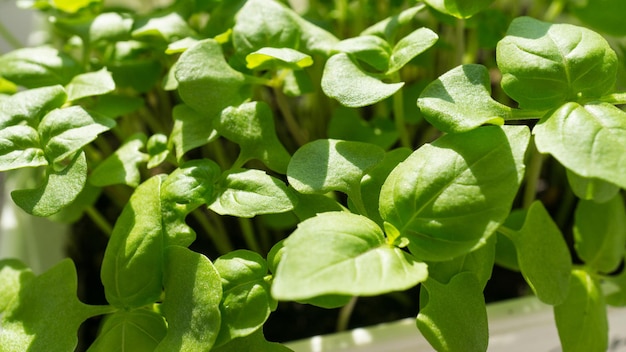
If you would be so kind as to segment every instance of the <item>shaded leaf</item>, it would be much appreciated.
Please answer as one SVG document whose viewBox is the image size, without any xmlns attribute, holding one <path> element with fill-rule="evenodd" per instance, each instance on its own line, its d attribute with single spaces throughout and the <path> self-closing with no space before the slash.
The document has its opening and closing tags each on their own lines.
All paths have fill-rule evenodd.
<svg viewBox="0 0 626 352">
<path fill-rule="evenodd" d="M 214 349 L 214 352 L 229 352 L 252 351 L 275 352 L 288 352 L 292 350 L 278 343 L 268 342 L 264 336 L 261 328 L 254 333 L 245 337 L 235 339 L 224 345 Z"/>
<path fill-rule="evenodd" d="M 162 312 L 167 321 L 168 329 L 164 338 L 156 348 L 154 352 L 185 351 L 207 351 L 211 349 L 217 337 L 220 326 L 221 317 L 219 306 L 222 296 L 222 291 L 219 274 L 209 259 L 184 247 L 170 246 L 165 253 L 166 257 L 163 284 L 165 291 L 165 298 L 162 304 Z"/>
<path fill-rule="evenodd" d="M 173 112 L 174 125 L 171 132 L 170 139 L 173 144 L 177 159 L 180 163 L 184 154 L 190 150 L 204 145 L 216 139 L 218 135 L 211 117 L 205 114 L 199 113 L 188 106 L 184 104 L 179 104 L 174 107 Z"/>
<path fill-rule="evenodd" d="M 93 185 L 101 187 L 118 184 L 124 184 L 136 188 L 141 181 L 141 174 L 139 168 L 140 164 L 147 162 L 148 156 L 144 153 L 140 151 L 144 146 L 146 142 L 146 137 L 144 133 L 139 133 L 132 136 L 119 148 L 114 153 L 99 164 L 91 173 L 89 180 Z"/>
<path fill-rule="evenodd" d="M 461 272 L 451 278 L 450 283 L 442 284 L 434 279 L 430 279 L 422 283 L 420 294 L 420 309 L 416 322 L 418 328 L 422 334 L 437 351 L 448 352 L 462 351 L 473 352 L 483 352 L 487 350 L 489 335 L 486 309 L 481 285 L 475 275 L 470 272 Z"/>
<path fill-rule="evenodd" d="M 163 338 L 168 330 L 165 321 L 161 315 L 155 312 L 145 309 L 136 309 L 130 311 L 120 310 L 111 315 L 106 317 L 97 338 L 87 351 L 92 352 L 126 351 L 147 352 L 152 352 Z"/>
<path fill-rule="evenodd" d="M 626 244 L 626 210 L 621 196 L 615 196 L 611 200 L 601 204 L 591 201 L 580 200 L 576 208 L 574 221 L 574 245 L 579 258 L 583 260 L 586 266 L 596 271 L 608 274 L 617 269 L 623 260 Z"/>
<path fill-rule="evenodd" d="M 398 71 L 413 59 L 434 45 L 438 39 L 438 35 L 430 29 L 423 27 L 412 32 L 398 41 L 391 52 L 389 68 L 385 74 L 389 75 Z"/>
<path fill-rule="evenodd" d="M 38 216 L 46 217 L 57 213 L 72 203 L 80 193 L 84 187 L 87 177 L 87 164 L 85 155 L 82 151 L 77 153 L 64 169 L 57 171 L 49 165 L 46 171 L 46 175 L 43 183 L 36 188 L 16 190 L 10 193 L 14 202 L 24 210 L 30 214 Z"/>
<path fill-rule="evenodd" d="M 595 351 L 606 351 L 608 347 L 608 325 L 606 308 L 602 291 L 598 282 L 586 272 L 581 270 L 573 270 L 571 276 L 569 293 L 563 303 L 554 307 L 554 315 L 560 340 L 564 351 L 580 352 Z"/>
<path fill-rule="evenodd" d="M 618 194 L 620 189 L 619 186 L 612 183 L 595 178 L 586 178 L 578 175 L 567 168 L 566 173 L 567 179 L 571 189 L 578 198 L 586 200 L 592 200 L 598 203 L 603 203 L 608 201 Z"/>
</svg>

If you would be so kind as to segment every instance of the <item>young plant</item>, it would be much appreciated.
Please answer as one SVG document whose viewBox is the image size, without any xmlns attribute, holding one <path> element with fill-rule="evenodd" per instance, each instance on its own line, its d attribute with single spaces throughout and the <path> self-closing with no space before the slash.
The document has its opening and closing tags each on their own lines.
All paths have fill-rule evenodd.
<svg viewBox="0 0 626 352">
<path fill-rule="evenodd" d="M 17 49 L 0 57 L 0 170 L 35 169 L 29 188 L 12 191 L 13 202 L 28 213 L 70 223 L 84 217 L 109 237 L 99 268 L 105 303 L 88 305 L 77 299 L 77 269 L 69 258 L 39 276 L 14 258 L 0 261 L 0 345 L 3 351 L 64 351 L 76 349 L 80 324 L 93 317 L 101 317 L 98 335 L 80 346 L 89 351 L 288 351 L 286 346 L 265 340 L 263 326 L 282 300 L 328 308 L 342 307 L 339 325 L 345 327 L 357 297 L 376 296 L 420 286 L 417 328 L 437 351 L 487 351 L 489 336 L 484 294 L 495 264 L 520 272 L 535 296 L 553 307 L 563 351 L 605 351 L 608 345 L 607 305 L 626 305 L 626 272 L 619 271 L 626 251 L 626 213 L 620 189 L 626 188 L 626 114 L 615 105 L 626 104 L 626 94 L 616 90 L 619 57 L 600 33 L 572 24 L 554 24 L 529 17 L 513 18 L 505 34 L 496 38 L 495 62 L 463 62 L 466 49 L 463 35 L 472 28 L 472 18 L 503 4 L 497 1 L 431 1 L 376 5 L 365 2 L 308 2 L 308 13 L 274 0 L 220 1 L 175 1 L 161 9 L 110 7 L 100 0 L 60 1 L 33 0 L 19 2 L 47 14 L 55 34 L 53 45 Z M 571 225 L 555 222 L 549 208 L 536 195 L 546 154 L 564 168 L 562 178 L 578 198 Z M 436 55 L 452 55 L 455 65 L 435 79 Z M 452 51 L 446 51 L 448 33 L 433 30 L 450 23 L 458 36 Z M 496 70 L 502 75 L 498 101 L 491 94 Z M 571 10 L 593 26 L 595 17 L 574 5 Z M 347 4 L 368 16 L 348 16 Z M 571 227 L 573 248 L 569 249 L 566 229 Z M 59 317 L 64 324 L 49 324 L 50 316 Z M 336 27 L 326 21 L 329 13 L 336 17 Z M 548 15 L 564 9 L 551 6 Z"/>
</svg>

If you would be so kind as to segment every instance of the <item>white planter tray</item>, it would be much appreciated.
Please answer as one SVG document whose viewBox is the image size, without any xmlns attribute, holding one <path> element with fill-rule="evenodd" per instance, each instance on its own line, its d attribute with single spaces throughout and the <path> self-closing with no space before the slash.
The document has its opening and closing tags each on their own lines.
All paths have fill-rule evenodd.
<svg viewBox="0 0 626 352">
<path fill-rule="evenodd" d="M 490 331 L 489 352 L 561 352 L 560 344 L 553 316 L 552 306 L 543 304 L 534 297 L 525 297 L 488 305 L 487 310 L 489 321 Z M 361 328 L 346 332 L 329 335 L 317 336 L 308 339 L 287 343 L 286 346 L 297 352 L 326 352 L 330 351 L 355 352 L 403 352 L 407 351 L 418 352 L 430 352 L 434 351 L 425 339 L 420 334 L 415 324 L 415 319 L 410 318 L 399 321 L 366 328 Z M 608 311 L 610 332 L 609 352 L 626 352 L 626 308 L 617 308 L 609 307 Z"/>
</svg>

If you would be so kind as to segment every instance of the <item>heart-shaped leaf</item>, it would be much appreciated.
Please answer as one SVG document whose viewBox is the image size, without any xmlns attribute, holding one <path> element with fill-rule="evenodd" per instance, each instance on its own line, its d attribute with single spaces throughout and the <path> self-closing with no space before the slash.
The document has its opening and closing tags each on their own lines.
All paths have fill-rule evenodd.
<svg viewBox="0 0 626 352">
<path fill-rule="evenodd" d="M 87 351 L 92 352 L 125 351 L 152 352 L 163 338 L 167 331 L 166 322 L 160 314 L 150 310 L 141 308 L 130 311 L 120 310 L 112 315 L 106 317 L 97 338 Z"/>
<path fill-rule="evenodd" d="M 391 52 L 389 68 L 385 74 L 390 75 L 398 71 L 413 59 L 434 45 L 438 39 L 438 34 L 427 28 L 419 28 L 398 41 Z"/>
</svg>

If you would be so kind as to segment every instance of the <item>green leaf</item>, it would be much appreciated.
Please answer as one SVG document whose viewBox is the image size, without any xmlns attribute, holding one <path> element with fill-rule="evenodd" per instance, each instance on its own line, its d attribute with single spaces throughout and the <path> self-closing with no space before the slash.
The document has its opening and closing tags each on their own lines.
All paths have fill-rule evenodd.
<svg viewBox="0 0 626 352">
<path fill-rule="evenodd" d="M 459 18 L 468 18 L 481 11 L 486 8 L 494 2 L 494 0 L 475 0 L 471 1 L 457 0 L 425 0 L 425 3 L 437 10 L 443 13 Z"/>
<path fill-rule="evenodd" d="M 53 0 L 51 2 L 54 7 L 59 10 L 72 14 L 76 13 L 80 10 L 94 3 L 100 3 L 103 1 L 101 0 Z"/>
<path fill-rule="evenodd" d="M 559 304 L 565 300 L 568 293 L 572 261 L 569 250 L 561 232 L 540 201 L 535 201 L 529 208 L 523 227 L 518 231 L 513 231 L 507 235 L 513 241 L 516 248 L 519 267 L 524 278 L 538 298 L 545 303 L 553 305 Z"/>
<path fill-rule="evenodd" d="M 340 53 L 329 58 L 325 65 L 321 83 L 322 89 L 326 95 L 337 100 L 343 105 L 349 107 L 362 107 L 374 104 L 383 100 L 395 94 L 404 84 L 403 82 L 393 83 L 385 83 L 379 78 L 372 74 L 365 72 L 348 54 Z"/>
<path fill-rule="evenodd" d="M 142 133 L 137 133 L 132 136 L 110 156 L 100 163 L 91 173 L 89 180 L 93 185 L 101 187 L 118 184 L 124 184 L 136 188 L 141 181 L 141 174 L 139 168 L 140 164 L 147 162 L 148 156 L 144 153 L 140 151 L 145 145 L 147 137 Z"/>
<path fill-rule="evenodd" d="M 224 345 L 218 347 L 213 350 L 215 352 L 231 352 L 252 351 L 275 352 L 290 352 L 290 349 L 278 343 L 268 342 L 264 336 L 261 328 L 254 333 L 245 337 L 235 339 Z"/>
<path fill-rule="evenodd" d="M 233 44 L 239 54 L 244 57 L 264 47 L 289 48 L 298 50 L 301 34 L 301 30 L 295 18 L 299 17 L 284 5 L 276 1 L 270 0 L 249 0 L 244 4 L 235 17 L 235 24 L 233 28 L 232 38 Z"/>
<path fill-rule="evenodd" d="M 29 88 L 57 85 L 57 84 L 64 85 L 70 82 L 74 76 L 80 73 L 80 65 L 68 55 L 49 47 L 36 47 L 32 48 L 23 48 L 12 51 L 0 57 L 0 76 L 22 86 Z"/>
<path fill-rule="evenodd" d="M 19 299 L 20 290 L 33 279 L 35 278 L 34 272 L 23 263 L 16 259 L 2 259 L 0 262 L 0 318 L 15 299 Z"/>
<path fill-rule="evenodd" d="M 596 271 L 608 274 L 617 269 L 623 260 L 626 244 L 626 210 L 621 196 L 616 196 L 611 200 L 601 204 L 591 201 L 580 200 L 575 211 L 574 235 L 574 246 L 579 257 L 584 261 L 586 266 Z"/>
<path fill-rule="evenodd" d="M 87 177 L 87 164 L 85 155 L 82 151 L 77 153 L 64 169 L 57 171 L 50 165 L 46 170 L 46 175 L 43 183 L 36 188 L 16 190 L 10 193 L 14 202 L 24 210 L 30 214 L 38 216 L 45 217 L 55 214 L 71 204 L 78 196 L 84 187 Z"/>
<path fill-rule="evenodd" d="M 129 311 L 120 310 L 112 315 L 106 317 L 97 338 L 87 351 L 92 352 L 126 351 L 147 352 L 152 352 L 167 333 L 167 327 L 165 321 L 161 315 L 151 310 L 141 308 Z"/>
<path fill-rule="evenodd" d="M 459 66 L 449 71 L 428 85 L 422 92 L 417 102 L 418 106 L 425 117 L 432 125 L 445 132 L 455 133 L 468 131 L 487 123 L 503 124 L 503 119 L 511 116 L 511 108 L 495 101 L 491 96 L 491 81 L 486 66 L 471 64 Z"/>
<path fill-rule="evenodd" d="M 367 210 L 367 216 L 382 227 L 384 222 L 379 213 L 379 203 L 381 188 L 390 173 L 399 163 L 403 161 L 411 154 L 412 150 L 407 148 L 397 148 L 386 153 L 383 160 L 377 165 L 366 173 L 361 180 L 361 193 L 364 205 Z"/>
<path fill-rule="evenodd" d="M 423 283 L 420 294 L 420 309 L 416 322 L 418 328 L 422 334 L 437 351 L 446 352 L 466 351 L 471 352 L 483 352 L 487 350 L 489 335 L 486 309 L 481 285 L 475 274 L 468 272 L 461 272 L 453 277 L 448 284 L 443 284 L 431 278 Z"/>
<path fill-rule="evenodd" d="M 133 25 L 133 19 L 125 13 L 107 12 L 100 14 L 94 18 L 89 27 L 89 39 L 91 43 L 97 43 L 103 41 L 112 42 L 126 40 L 130 37 L 130 33 Z"/>
<path fill-rule="evenodd" d="M 371 144 L 359 142 L 325 139 L 311 142 L 298 149 L 291 159 L 287 172 L 289 184 L 300 193 L 310 193 L 322 194 L 334 191 L 341 191 L 352 197 L 360 198 L 360 181 L 367 171 L 384 159 L 384 152 L 381 148 Z"/>
<path fill-rule="evenodd" d="M 608 326 L 606 308 L 600 285 L 593 277 L 583 270 L 573 270 L 571 276 L 569 293 L 563 303 L 554 307 L 554 315 L 560 340 L 564 351 L 580 352 L 595 351 L 606 351 L 608 347 Z"/>
<path fill-rule="evenodd" d="M 388 17 L 364 30 L 361 34 L 361 36 L 370 35 L 374 35 L 384 37 L 389 40 L 392 40 L 399 28 L 410 23 L 420 11 L 426 8 L 424 4 L 420 3 L 418 5 L 409 8 L 396 15 Z"/>
<path fill-rule="evenodd" d="M 274 124 L 274 118 L 271 109 L 266 103 L 260 102 L 249 102 L 237 107 L 229 107 L 224 109 L 219 119 L 215 124 L 216 130 L 224 137 L 238 144 L 240 148 L 240 153 L 236 165 L 242 165 L 248 160 L 253 159 L 257 159 L 261 161 L 272 170 L 281 173 L 285 173 L 291 157 L 278 138 L 276 132 Z"/>
<path fill-rule="evenodd" d="M 626 270 L 622 270 L 618 275 L 612 275 L 603 277 L 606 283 L 606 301 L 609 305 L 618 307 L 622 307 L 626 306 Z"/>
<path fill-rule="evenodd" d="M 349 211 L 345 207 L 338 202 L 338 200 L 333 198 L 331 194 L 327 195 L 319 194 L 309 194 L 297 193 L 296 195 L 298 200 L 294 210 L 294 212 L 300 221 L 313 217 L 320 213 L 335 211 Z"/>
<path fill-rule="evenodd" d="M 264 259 L 257 253 L 246 250 L 236 250 L 220 257 L 215 262 L 215 267 L 219 273 L 222 280 L 223 297 L 220 307 L 222 323 L 216 345 L 220 345 L 233 339 L 250 335 L 261 328 L 269 316 L 271 311 L 276 308 L 276 303 L 271 296 L 269 283 L 265 279 L 268 274 L 268 268 Z"/>
<path fill-rule="evenodd" d="M 428 274 L 426 265 L 416 260 L 409 254 L 401 249 L 388 244 L 381 228 L 368 218 L 359 215 L 343 212 L 330 212 L 320 214 L 299 224 L 298 228 L 285 240 L 283 253 L 279 263 L 272 287 L 272 296 L 280 300 L 302 300 L 325 295 L 353 295 L 368 296 L 407 289 L 425 280 Z"/>
<path fill-rule="evenodd" d="M 5 101 L 0 103 L 0 126 L 1 128 L 26 122 L 26 124 L 34 128 L 38 125 L 41 120 L 47 113 L 56 108 L 60 108 L 67 100 L 67 96 L 63 87 L 59 85 L 25 90 L 13 95 Z"/>
<path fill-rule="evenodd" d="M 328 125 L 328 138 L 362 142 L 374 144 L 384 149 L 388 149 L 396 143 L 398 139 L 398 132 L 393 121 L 386 117 L 374 118 L 366 122 L 361 116 L 358 110 L 340 106 L 334 112 Z"/>
<path fill-rule="evenodd" d="M 608 201 L 618 194 L 620 189 L 618 186 L 612 183 L 595 178 L 586 178 L 578 175 L 567 168 L 566 173 L 568 182 L 572 190 L 577 197 L 586 200 L 592 200 L 598 203 L 603 203 Z"/>
<path fill-rule="evenodd" d="M 102 260 L 101 280 L 104 287 L 106 299 L 113 306 L 124 309 L 135 308 L 154 303 L 159 299 L 162 289 L 163 266 L 164 236 L 162 212 L 160 199 L 162 176 L 156 176 L 147 180 L 136 189 L 115 224 Z"/>
<path fill-rule="evenodd" d="M 0 171 L 4 171 L 26 167 L 31 167 L 44 166 L 48 164 L 43 151 L 40 145 L 39 136 L 36 130 L 26 125 L 16 125 L 5 127 L 0 130 Z"/>
<path fill-rule="evenodd" d="M 491 236 L 483 246 L 465 255 L 457 257 L 449 261 L 428 263 L 429 277 L 440 283 L 445 284 L 449 283 L 451 279 L 461 272 L 470 272 L 474 274 L 483 290 L 490 279 L 495 260 L 496 240 L 496 236 Z"/>
<path fill-rule="evenodd" d="M 149 157 L 147 165 L 147 169 L 151 169 L 160 165 L 167 159 L 170 154 L 167 141 L 167 136 L 159 133 L 151 135 L 147 142 L 146 147 Z"/>
<path fill-rule="evenodd" d="M 163 284 L 165 291 L 165 298 L 162 305 L 162 311 L 167 321 L 168 327 L 166 336 L 159 344 L 154 352 L 185 351 L 207 351 L 211 349 L 218 335 L 221 320 L 219 306 L 222 296 L 222 291 L 219 274 L 209 259 L 184 247 L 170 246 L 166 252 L 166 263 L 164 273 Z"/>
<path fill-rule="evenodd" d="M 334 48 L 334 51 L 348 54 L 350 56 L 367 64 L 379 72 L 384 72 L 388 70 L 390 62 L 390 58 L 392 50 L 388 42 L 378 36 L 370 35 L 364 35 L 351 38 L 348 38 L 337 43 Z"/>
<path fill-rule="evenodd" d="M 580 176 L 588 178 L 595 178 L 616 184 L 622 188 L 626 188 L 626 113 L 613 105 L 606 103 L 580 105 L 576 103 L 567 103 L 550 114 L 544 116 L 534 128 L 533 132 L 538 150 L 542 153 L 548 153 L 552 155 L 564 166 Z"/>
<path fill-rule="evenodd" d="M 195 110 L 205 115 L 209 118 L 217 117 L 224 107 L 240 105 L 248 96 L 242 91 L 246 86 L 244 75 L 232 68 L 225 60 L 220 44 L 212 39 L 206 39 L 195 44 L 184 52 L 176 63 L 175 76 L 179 83 L 178 88 L 181 97 L 185 103 Z"/>
<path fill-rule="evenodd" d="M 38 277 L 28 279 L 19 290 L 17 294 L 0 317 L 0 342 L 3 352 L 36 351 L 64 352 L 74 350 L 78 342 L 77 330 L 83 321 L 90 317 L 110 312 L 111 308 L 102 306 L 88 306 L 79 301 L 76 295 L 77 289 L 77 276 L 73 261 L 66 259 Z M 50 324 L 51 316 L 63 323 Z"/>
<path fill-rule="evenodd" d="M 445 135 L 433 143 L 422 146 L 391 172 L 381 189 L 380 210 L 382 218 L 399 230 L 401 235 L 409 240 L 409 249 L 418 259 L 433 261 L 448 260 L 466 253 L 483 244 L 507 217 L 523 176 L 524 169 L 523 158 L 529 139 L 528 128 L 523 126 L 487 126 L 463 133 Z"/>
<path fill-rule="evenodd" d="M 512 271 L 520 272 L 517 255 L 517 251 L 514 242 L 508 237 L 499 231 L 496 234 L 497 239 L 496 244 L 496 249 L 495 262 L 496 264 Z M 515 209 L 510 213 L 503 226 L 504 227 L 517 231 L 521 229 L 524 223 L 527 213 L 525 209 Z"/>
<path fill-rule="evenodd" d="M 618 63 L 616 54 L 602 36 L 588 29 L 568 24 L 551 24 L 528 17 L 522 17 L 514 19 L 507 32 L 507 36 L 497 44 L 497 62 L 502 75 L 502 87 L 508 95 L 517 101 L 522 108 L 535 109 L 548 109 L 556 107 L 567 101 L 598 98 L 612 90 L 615 83 Z"/>
<path fill-rule="evenodd" d="M 586 25 L 596 30 L 601 31 L 616 36 L 622 36 L 626 35 L 626 29 L 623 25 L 623 17 L 621 12 L 624 4 L 621 0 L 596 0 L 592 1 L 574 1 L 568 2 L 569 10 Z"/>
<path fill-rule="evenodd" d="M 399 40 L 393 48 L 390 58 L 390 63 L 389 68 L 386 73 L 388 75 L 392 74 L 398 71 L 413 59 L 434 45 L 438 39 L 438 35 L 430 29 L 424 27 L 416 30 Z"/>
<path fill-rule="evenodd" d="M 221 215 L 230 215 L 248 218 L 261 214 L 265 214 L 280 213 L 292 210 L 297 201 L 297 198 L 293 191 L 286 186 L 283 182 L 267 174 L 263 171 L 252 169 L 238 169 L 225 172 L 220 181 L 217 199 L 208 208 Z"/>
<path fill-rule="evenodd" d="M 115 88 L 115 83 L 112 78 L 111 73 L 105 68 L 100 69 L 102 70 L 81 74 L 74 77 L 66 87 L 67 96 L 69 101 L 75 101 L 82 98 L 91 96 L 102 95 L 112 92 Z"/>
<path fill-rule="evenodd" d="M 132 35 L 133 38 L 142 39 L 150 39 L 155 38 L 169 43 L 188 37 L 194 36 L 195 32 L 179 14 L 174 12 L 168 14 L 156 17 L 152 17 L 145 19 L 136 21 Z"/>
<path fill-rule="evenodd" d="M 255 70 L 262 70 L 282 68 L 289 68 L 295 70 L 300 70 L 313 64 L 313 59 L 308 55 L 291 48 L 282 48 L 264 47 L 247 55 L 246 58 L 247 68 Z"/>
<path fill-rule="evenodd" d="M 213 141 L 219 136 L 214 128 L 214 123 L 212 117 L 202 113 L 198 113 L 187 105 L 183 104 L 179 104 L 174 107 L 173 112 L 174 125 L 170 137 L 171 142 L 173 143 L 177 158 L 180 163 L 184 154 L 190 150 L 204 145 Z"/>
<path fill-rule="evenodd" d="M 144 105 L 144 100 L 140 97 L 108 94 L 107 95 L 99 96 L 94 106 L 89 109 L 91 111 L 110 118 L 114 119 L 118 117 L 126 115 L 136 111 Z"/>
<path fill-rule="evenodd" d="M 203 204 L 211 204 L 215 199 L 217 195 L 216 185 L 221 172 L 219 166 L 213 161 L 206 159 L 196 159 L 184 163 L 170 174 L 164 181 L 161 187 L 161 208 L 163 219 L 163 225 L 167 236 L 166 240 L 169 245 L 189 246 L 195 240 L 196 235 L 192 228 L 186 224 L 185 217 L 192 211 Z"/>
<path fill-rule="evenodd" d="M 78 151 L 82 147 L 96 139 L 98 135 L 110 129 L 115 126 L 115 121 L 110 118 L 89 113 L 79 106 L 73 106 L 65 108 L 53 110 L 42 119 L 38 127 L 38 130 L 46 157 L 55 167 L 60 164 L 67 158 Z"/>
</svg>

